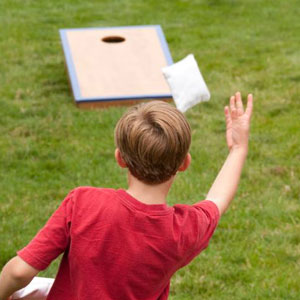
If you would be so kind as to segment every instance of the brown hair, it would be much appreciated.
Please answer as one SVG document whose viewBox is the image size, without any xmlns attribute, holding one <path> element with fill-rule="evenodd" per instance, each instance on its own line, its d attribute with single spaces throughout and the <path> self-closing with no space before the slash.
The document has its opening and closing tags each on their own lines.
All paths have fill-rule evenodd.
<svg viewBox="0 0 300 300">
<path fill-rule="evenodd" d="M 157 184 L 165 182 L 173 175 L 175 175 L 187 154 L 191 143 L 191 132 L 189 124 L 182 113 L 178 111 L 175 107 L 165 102 L 159 101 L 153 101 L 135 106 L 128 110 L 121 118 L 117 124 L 115 130 L 115 142 L 120 151 L 122 157 L 132 175 L 143 182 L 149 184 Z"/>
</svg>

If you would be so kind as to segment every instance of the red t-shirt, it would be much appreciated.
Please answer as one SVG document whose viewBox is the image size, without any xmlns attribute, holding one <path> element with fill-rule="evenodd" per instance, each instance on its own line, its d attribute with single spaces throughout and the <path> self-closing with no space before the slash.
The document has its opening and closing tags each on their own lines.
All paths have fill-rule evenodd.
<svg viewBox="0 0 300 300">
<path fill-rule="evenodd" d="M 212 201 L 203 201 L 193 205 L 178 204 L 171 207 L 164 204 L 154 205 L 147 205 L 135 199 L 123 190 L 106 189 L 87 187 L 81 187 L 71 191 L 44 227 L 28 245 L 17 254 L 30 265 L 39 270 L 44 270 L 59 254 L 64 253 L 56 279 L 47 299 L 52 300 L 94 300 L 126 299 L 135 300 L 162 300 L 168 298 L 170 277 L 180 268 L 187 264 L 207 246 L 219 219 L 219 210 Z"/>
</svg>

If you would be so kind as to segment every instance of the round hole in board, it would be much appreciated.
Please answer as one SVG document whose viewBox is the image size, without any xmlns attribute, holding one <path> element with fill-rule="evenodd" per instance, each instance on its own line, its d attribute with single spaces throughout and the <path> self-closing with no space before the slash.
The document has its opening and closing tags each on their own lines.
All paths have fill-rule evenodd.
<svg viewBox="0 0 300 300">
<path fill-rule="evenodd" d="M 102 38 L 102 41 L 106 43 L 120 43 L 125 41 L 125 38 L 120 36 L 109 36 Z"/>
</svg>

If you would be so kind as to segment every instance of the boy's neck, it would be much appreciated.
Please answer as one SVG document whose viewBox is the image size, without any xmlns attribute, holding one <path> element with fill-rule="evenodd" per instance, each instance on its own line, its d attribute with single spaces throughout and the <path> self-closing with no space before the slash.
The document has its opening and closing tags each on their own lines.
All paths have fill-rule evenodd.
<svg viewBox="0 0 300 300">
<path fill-rule="evenodd" d="M 148 204 L 166 204 L 166 199 L 169 191 L 174 180 L 174 175 L 172 178 L 165 182 L 161 184 L 153 185 L 146 184 L 140 181 L 133 176 L 128 171 L 128 186 L 127 193 L 129 194 L 136 199 L 143 203 Z"/>
</svg>

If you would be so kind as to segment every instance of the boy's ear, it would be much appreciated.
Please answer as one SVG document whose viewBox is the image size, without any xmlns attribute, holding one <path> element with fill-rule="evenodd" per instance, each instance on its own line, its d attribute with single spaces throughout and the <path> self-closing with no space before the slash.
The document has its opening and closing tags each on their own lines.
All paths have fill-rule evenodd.
<svg viewBox="0 0 300 300">
<path fill-rule="evenodd" d="M 127 167 L 126 163 L 123 159 L 121 155 L 120 150 L 117 148 L 116 147 L 115 154 L 115 158 L 118 164 L 121 168 L 125 168 Z"/>
<path fill-rule="evenodd" d="M 183 172 L 184 171 L 188 168 L 191 162 L 191 157 L 190 153 L 188 153 L 185 158 L 182 164 L 181 165 L 178 170 L 179 171 Z"/>
</svg>

